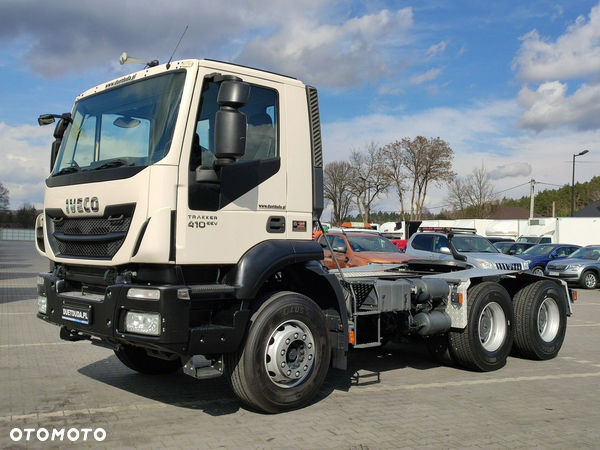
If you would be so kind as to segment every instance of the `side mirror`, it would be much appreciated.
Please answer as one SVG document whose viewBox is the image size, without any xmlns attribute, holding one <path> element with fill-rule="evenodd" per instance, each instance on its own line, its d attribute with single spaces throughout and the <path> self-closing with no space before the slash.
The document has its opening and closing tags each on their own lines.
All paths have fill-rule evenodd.
<svg viewBox="0 0 600 450">
<path fill-rule="evenodd" d="M 243 107 L 248 101 L 250 90 L 250 85 L 246 83 L 238 81 L 225 81 L 221 84 L 217 98 L 217 102 L 220 106 L 220 110 L 216 113 L 215 122 L 215 155 L 220 164 L 227 164 L 233 162 L 245 155 L 247 121 L 246 115 L 240 112 L 239 108 Z"/>
<path fill-rule="evenodd" d="M 450 248 L 446 247 L 441 247 L 440 249 L 440 253 L 448 255 L 452 255 Z"/>
<path fill-rule="evenodd" d="M 333 251 L 342 253 L 346 253 L 347 251 L 347 247 L 344 245 L 340 245 L 336 246 L 333 246 Z"/>
<path fill-rule="evenodd" d="M 199 166 L 196 170 L 196 181 L 200 182 L 217 184 L 221 181 L 217 171 L 219 167 L 235 162 L 245 154 L 247 125 L 247 119 L 245 114 L 239 111 L 248 101 L 250 92 L 250 85 L 239 80 L 226 80 L 221 83 L 217 97 L 217 102 L 220 106 L 220 110 L 215 114 L 214 139 L 215 155 L 216 159 L 213 166 Z"/>
</svg>

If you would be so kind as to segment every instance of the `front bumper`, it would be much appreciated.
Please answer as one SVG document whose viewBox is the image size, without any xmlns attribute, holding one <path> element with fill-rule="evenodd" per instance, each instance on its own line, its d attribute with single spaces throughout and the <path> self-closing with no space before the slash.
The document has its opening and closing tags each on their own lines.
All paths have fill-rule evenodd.
<svg viewBox="0 0 600 450">
<path fill-rule="evenodd" d="M 62 327 L 61 337 L 71 340 L 99 338 L 108 346 L 123 343 L 145 347 L 156 351 L 186 355 L 227 353 L 237 349 L 244 333 L 248 315 L 248 311 L 238 310 L 232 316 L 231 324 L 220 324 L 207 323 L 190 325 L 194 310 L 201 306 L 202 299 L 180 298 L 179 291 L 189 289 L 184 285 L 150 286 L 160 292 L 159 299 L 154 300 L 134 298 L 128 298 L 127 292 L 132 288 L 151 288 L 146 286 L 121 283 L 108 285 L 103 293 L 65 291 L 66 282 L 52 273 L 41 273 L 38 280 L 38 297 L 46 299 L 46 312 L 38 311 L 37 318 Z M 127 312 L 160 314 L 160 334 L 156 336 L 144 335 L 126 331 L 125 319 Z"/>
</svg>

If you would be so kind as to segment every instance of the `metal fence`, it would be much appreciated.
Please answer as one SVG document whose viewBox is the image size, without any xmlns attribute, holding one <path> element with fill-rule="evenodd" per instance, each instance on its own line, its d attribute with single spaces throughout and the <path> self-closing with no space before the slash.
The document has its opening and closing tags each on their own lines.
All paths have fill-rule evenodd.
<svg viewBox="0 0 600 450">
<path fill-rule="evenodd" d="M 0 240 L 26 241 L 34 241 L 35 237 L 35 229 L 20 229 L 2 228 L 0 231 Z"/>
</svg>

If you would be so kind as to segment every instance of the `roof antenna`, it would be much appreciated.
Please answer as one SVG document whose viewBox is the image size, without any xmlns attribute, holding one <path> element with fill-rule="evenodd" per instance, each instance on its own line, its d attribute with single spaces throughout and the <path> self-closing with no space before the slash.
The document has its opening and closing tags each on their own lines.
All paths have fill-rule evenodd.
<svg viewBox="0 0 600 450">
<path fill-rule="evenodd" d="M 171 61 L 172 60 L 174 55 L 184 36 L 188 28 L 188 26 L 186 26 L 186 27 L 180 38 L 180 39 L 173 52 L 173 53 L 170 58 L 166 65 L 166 69 L 169 70 Z"/>
</svg>

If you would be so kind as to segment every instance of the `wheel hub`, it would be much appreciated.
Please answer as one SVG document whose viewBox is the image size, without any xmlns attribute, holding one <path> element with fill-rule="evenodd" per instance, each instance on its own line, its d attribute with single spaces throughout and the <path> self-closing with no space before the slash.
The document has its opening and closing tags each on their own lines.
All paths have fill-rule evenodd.
<svg viewBox="0 0 600 450">
<path fill-rule="evenodd" d="M 295 320 L 285 322 L 275 329 L 271 335 L 265 353 L 265 363 L 267 371 L 272 381 L 280 387 L 290 388 L 301 384 L 310 374 L 314 365 L 315 357 L 315 345 L 313 335 L 304 323 Z"/>
<path fill-rule="evenodd" d="M 484 349 L 491 352 L 498 350 L 501 347 L 508 332 L 506 317 L 502 308 L 498 303 L 493 302 L 486 305 L 479 317 L 479 328 L 478 326 L 479 339 Z"/>
<path fill-rule="evenodd" d="M 551 342 L 558 334 L 560 327 L 560 314 L 558 306 L 555 300 L 550 297 L 546 297 L 540 306 L 537 317 L 537 321 L 538 331 L 541 338 L 542 339 L 547 342 Z"/>
</svg>

